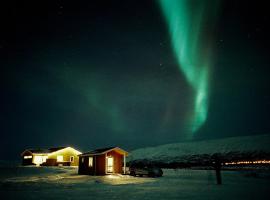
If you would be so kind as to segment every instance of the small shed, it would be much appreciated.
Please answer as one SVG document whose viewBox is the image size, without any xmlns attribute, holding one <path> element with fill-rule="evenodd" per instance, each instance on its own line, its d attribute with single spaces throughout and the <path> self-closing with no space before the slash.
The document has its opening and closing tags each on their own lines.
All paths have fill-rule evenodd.
<svg viewBox="0 0 270 200">
<path fill-rule="evenodd" d="M 126 172 L 126 156 L 128 156 L 128 152 L 118 147 L 108 147 L 110 148 L 105 148 L 93 150 L 79 155 L 79 167 L 78 172 L 79 174 L 92 175 L 102 175 L 119 173 L 120 174 L 125 174 Z"/>
</svg>

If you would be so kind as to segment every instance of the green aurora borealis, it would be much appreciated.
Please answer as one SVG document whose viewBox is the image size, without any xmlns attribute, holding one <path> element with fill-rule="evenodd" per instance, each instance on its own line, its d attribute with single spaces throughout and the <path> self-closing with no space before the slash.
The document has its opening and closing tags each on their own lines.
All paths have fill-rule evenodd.
<svg viewBox="0 0 270 200">
<path fill-rule="evenodd" d="M 203 124 L 207 118 L 209 95 L 209 79 L 212 62 L 211 38 L 208 37 L 211 35 L 211 28 L 216 17 L 218 1 L 213 1 L 210 7 L 209 2 L 196 0 L 160 0 L 160 7 L 164 14 L 169 30 L 172 45 L 175 56 L 178 62 L 179 69 L 183 74 L 194 91 L 194 104 L 193 113 L 190 117 L 189 121 L 192 133 L 196 132 Z M 207 28 L 204 27 L 207 23 Z"/>
<path fill-rule="evenodd" d="M 129 151 L 138 148 L 189 141 L 251 135 L 270 134 L 269 116 L 270 110 L 270 28 L 269 24 L 270 16 L 268 1 L 218 0 L 123 0 L 114 1 L 102 0 L 80 1 L 5 1 L 3 8 L 0 45 L 1 87 L 1 126 L 3 159 L 17 159 L 22 151 L 27 148 L 38 148 L 64 146 L 72 146 L 82 151 L 113 146 L 119 146 Z"/>
</svg>

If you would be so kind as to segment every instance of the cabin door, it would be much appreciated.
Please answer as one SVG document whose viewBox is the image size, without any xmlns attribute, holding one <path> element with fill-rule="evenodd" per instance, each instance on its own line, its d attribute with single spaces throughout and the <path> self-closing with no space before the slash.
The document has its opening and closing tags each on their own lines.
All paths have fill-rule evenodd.
<svg viewBox="0 0 270 200">
<path fill-rule="evenodd" d="M 113 173 L 113 166 L 114 168 L 113 164 L 114 162 L 113 161 L 113 157 L 107 157 L 107 173 Z"/>
</svg>

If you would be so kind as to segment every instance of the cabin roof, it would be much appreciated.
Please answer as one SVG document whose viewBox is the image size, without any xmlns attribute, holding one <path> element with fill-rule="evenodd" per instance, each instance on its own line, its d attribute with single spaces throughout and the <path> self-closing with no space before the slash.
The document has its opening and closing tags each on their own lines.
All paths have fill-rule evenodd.
<svg viewBox="0 0 270 200">
<path fill-rule="evenodd" d="M 27 149 L 20 155 L 22 155 L 27 152 L 29 152 L 33 154 L 47 154 L 55 152 L 59 150 L 67 148 L 68 147 L 53 147 L 55 148 L 43 149 Z"/>
<path fill-rule="evenodd" d="M 50 153 L 50 150 L 48 149 L 28 149 L 27 151 L 31 152 L 32 153 Z"/>
<path fill-rule="evenodd" d="M 88 152 L 85 153 L 91 154 L 102 153 L 115 148 L 116 147 L 110 147 L 106 148 L 103 148 L 92 150 Z"/>
<path fill-rule="evenodd" d="M 118 151 L 119 153 L 127 155 L 128 153 L 128 152 L 118 147 L 114 146 L 115 147 L 101 148 L 89 151 L 79 155 L 80 156 L 88 156 L 97 155 L 101 155 L 111 151 L 114 150 Z"/>
</svg>

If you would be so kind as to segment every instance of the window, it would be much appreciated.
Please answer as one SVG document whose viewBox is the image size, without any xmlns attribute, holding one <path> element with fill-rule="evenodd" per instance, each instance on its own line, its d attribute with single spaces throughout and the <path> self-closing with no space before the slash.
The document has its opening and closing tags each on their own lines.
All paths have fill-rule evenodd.
<svg viewBox="0 0 270 200">
<path fill-rule="evenodd" d="M 73 163 L 74 161 L 74 156 L 70 156 L 70 162 Z"/>
<path fill-rule="evenodd" d="M 81 160 L 82 162 L 83 164 L 84 162 L 84 158 L 83 156 Z"/>
<path fill-rule="evenodd" d="M 107 157 L 107 172 L 109 173 L 113 173 L 113 169 L 114 165 L 113 167 L 114 160 L 113 162 L 113 157 Z"/>
<path fill-rule="evenodd" d="M 63 162 L 63 155 L 57 155 L 57 162 Z"/>
<path fill-rule="evenodd" d="M 93 167 L 93 157 L 89 157 L 89 167 Z"/>
<path fill-rule="evenodd" d="M 33 157 L 31 156 L 24 156 L 24 159 L 31 159 Z"/>
<path fill-rule="evenodd" d="M 48 158 L 48 156 L 42 156 L 42 162 L 46 162 L 46 161 Z"/>
<path fill-rule="evenodd" d="M 37 165 L 39 165 L 45 162 L 47 161 L 45 160 L 49 157 L 47 156 L 39 155 L 35 155 L 33 158 L 33 163 Z"/>
</svg>

